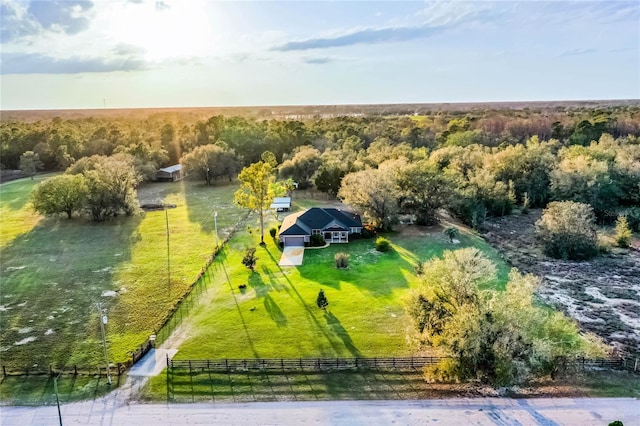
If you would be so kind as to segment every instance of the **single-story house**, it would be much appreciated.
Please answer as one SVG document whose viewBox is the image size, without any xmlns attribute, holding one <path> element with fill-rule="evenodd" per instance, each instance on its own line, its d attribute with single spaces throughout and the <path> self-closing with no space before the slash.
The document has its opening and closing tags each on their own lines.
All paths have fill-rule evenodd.
<svg viewBox="0 0 640 426">
<path fill-rule="evenodd" d="M 289 211 L 291 207 L 291 198 L 289 197 L 275 197 L 272 204 L 270 206 L 271 209 L 275 209 L 277 211 L 275 212 Z"/>
<path fill-rule="evenodd" d="M 310 241 L 311 235 L 322 235 L 326 242 L 331 243 L 348 243 L 350 234 L 361 234 L 363 226 L 360 216 L 354 213 L 348 212 L 333 208 L 312 208 L 305 211 L 286 216 L 280 229 L 279 238 L 284 246 L 303 246 Z"/>
<path fill-rule="evenodd" d="M 160 169 L 156 173 L 156 180 L 161 181 L 172 181 L 174 182 L 182 178 L 182 164 L 177 164 L 175 165 Z"/>
</svg>

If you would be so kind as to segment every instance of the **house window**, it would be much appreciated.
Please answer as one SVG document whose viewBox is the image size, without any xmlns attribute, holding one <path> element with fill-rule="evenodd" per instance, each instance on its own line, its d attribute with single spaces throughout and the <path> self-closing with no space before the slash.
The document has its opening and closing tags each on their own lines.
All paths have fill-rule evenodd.
<svg viewBox="0 0 640 426">
<path fill-rule="evenodd" d="M 321 230 L 319 229 L 313 229 L 312 231 L 312 235 L 319 235 L 321 234 Z"/>
</svg>

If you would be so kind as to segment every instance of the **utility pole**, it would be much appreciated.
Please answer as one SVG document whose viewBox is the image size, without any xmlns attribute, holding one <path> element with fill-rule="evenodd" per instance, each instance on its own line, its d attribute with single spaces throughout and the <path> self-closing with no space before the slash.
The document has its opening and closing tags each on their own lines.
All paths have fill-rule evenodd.
<svg viewBox="0 0 640 426">
<path fill-rule="evenodd" d="M 166 229 L 167 241 L 167 260 L 168 282 L 168 286 L 169 298 L 171 294 L 171 279 L 170 256 L 170 235 L 169 228 L 168 213 L 166 205 L 165 208 Z"/>
<path fill-rule="evenodd" d="M 112 382 L 110 374 L 110 365 L 109 361 L 106 341 L 106 337 L 105 326 L 108 321 L 107 315 L 103 312 L 102 307 L 100 302 L 97 302 L 97 305 L 99 313 L 101 330 L 103 345 L 106 367 L 108 385 L 111 386 Z"/>
<path fill-rule="evenodd" d="M 217 223 L 217 219 L 218 213 L 216 210 L 214 213 L 214 220 L 215 232 L 216 250 L 218 247 L 218 236 Z"/>
</svg>

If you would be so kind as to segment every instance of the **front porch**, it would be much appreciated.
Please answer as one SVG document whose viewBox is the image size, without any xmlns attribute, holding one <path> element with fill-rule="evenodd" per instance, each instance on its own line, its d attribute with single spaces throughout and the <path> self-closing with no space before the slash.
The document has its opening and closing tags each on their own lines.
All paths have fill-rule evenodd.
<svg viewBox="0 0 640 426">
<path fill-rule="evenodd" d="M 326 231 L 322 234 L 324 238 L 327 243 L 347 243 L 349 242 L 348 237 L 348 232 L 346 231 Z"/>
</svg>

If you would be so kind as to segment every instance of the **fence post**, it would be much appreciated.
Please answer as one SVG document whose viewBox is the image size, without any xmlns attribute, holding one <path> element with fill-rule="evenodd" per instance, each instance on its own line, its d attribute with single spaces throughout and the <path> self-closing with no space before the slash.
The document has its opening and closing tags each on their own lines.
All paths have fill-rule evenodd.
<svg viewBox="0 0 640 426">
<path fill-rule="evenodd" d="M 78 374 L 77 369 L 77 365 L 74 365 L 74 376 L 77 376 Z"/>
<path fill-rule="evenodd" d="M 167 403 L 171 402 L 170 401 L 170 378 L 171 366 L 168 354 L 166 354 L 166 361 L 167 365 L 166 374 L 167 397 Z"/>
<path fill-rule="evenodd" d="M 3 374 L 3 379 L 6 378 L 6 368 L 3 364 L 2 368 Z"/>
<path fill-rule="evenodd" d="M 356 356 L 355 361 L 355 366 L 357 370 L 358 368 L 358 359 Z"/>
<path fill-rule="evenodd" d="M 634 372 L 638 370 L 638 366 L 639 360 L 640 359 L 636 358 L 634 368 Z"/>
</svg>

